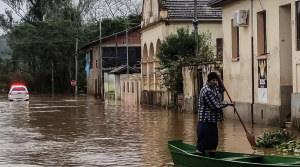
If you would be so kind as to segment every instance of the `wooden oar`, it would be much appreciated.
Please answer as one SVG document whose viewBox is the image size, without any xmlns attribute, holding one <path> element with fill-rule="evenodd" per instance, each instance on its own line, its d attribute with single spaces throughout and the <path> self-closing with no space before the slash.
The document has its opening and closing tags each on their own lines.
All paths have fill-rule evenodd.
<svg viewBox="0 0 300 167">
<path fill-rule="evenodd" d="M 234 111 L 237 115 L 246 133 L 247 138 L 249 142 L 252 147 L 253 149 L 253 147 L 257 147 L 255 140 L 255 136 L 249 133 L 249 132 L 245 126 L 237 111 L 235 106 L 233 106 L 234 110 Z M 232 104 L 233 102 L 222 80 L 219 75 L 219 79 L 222 84 L 229 99 Z"/>
</svg>

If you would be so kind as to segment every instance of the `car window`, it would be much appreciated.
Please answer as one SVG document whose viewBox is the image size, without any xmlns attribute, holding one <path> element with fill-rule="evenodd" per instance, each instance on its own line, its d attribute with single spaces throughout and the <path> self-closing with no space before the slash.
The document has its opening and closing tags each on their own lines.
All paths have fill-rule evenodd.
<svg viewBox="0 0 300 167">
<path fill-rule="evenodd" d="M 23 87 L 15 87 L 11 90 L 14 91 L 25 91 L 27 90 Z"/>
</svg>

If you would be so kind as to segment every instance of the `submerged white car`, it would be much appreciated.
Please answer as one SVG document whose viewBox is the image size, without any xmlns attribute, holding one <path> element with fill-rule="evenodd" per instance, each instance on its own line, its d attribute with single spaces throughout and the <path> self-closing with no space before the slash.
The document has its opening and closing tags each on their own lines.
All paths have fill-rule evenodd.
<svg viewBox="0 0 300 167">
<path fill-rule="evenodd" d="M 8 99 L 11 101 L 22 100 L 28 101 L 29 99 L 29 93 L 26 86 L 22 84 L 12 84 L 8 95 Z"/>
</svg>

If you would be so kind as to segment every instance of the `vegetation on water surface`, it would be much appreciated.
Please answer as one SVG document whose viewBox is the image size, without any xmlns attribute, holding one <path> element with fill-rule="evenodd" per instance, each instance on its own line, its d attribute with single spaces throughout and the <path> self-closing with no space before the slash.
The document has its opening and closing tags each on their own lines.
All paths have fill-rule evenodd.
<svg viewBox="0 0 300 167">
<path fill-rule="evenodd" d="M 274 132 L 265 132 L 262 137 L 258 137 L 256 143 L 258 147 L 273 148 L 275 148 L 278 152 L 289 153 L 296 153 L 296 154 L 300 153 L 300 143 L 297 139 L 297 136 L 292 133 L 290 133 L 285 130 L 278 130 Z"/>
<path fill-rule="evenodd" d="M 299 154 L 300 152 L 300 142 L 296 140 L 292 140 L 292 141 L 282 143 L 282 144 L 275 146 L 276 150 L 279 152 L 288 153 L 292 153 Z"/>
</svg>

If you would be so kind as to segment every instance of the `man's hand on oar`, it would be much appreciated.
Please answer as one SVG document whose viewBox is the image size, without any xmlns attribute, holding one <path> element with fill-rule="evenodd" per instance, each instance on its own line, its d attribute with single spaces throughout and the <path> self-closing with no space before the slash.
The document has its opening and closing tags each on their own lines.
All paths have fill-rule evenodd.
<svg viewBox="0 0 300 167">
<path fill-rule="evenodd" d="M 235 107 L 236 103 L 234 100 L 232 103 L 228 103 L 229 106 L 231 106 Z"/>
</svg>

